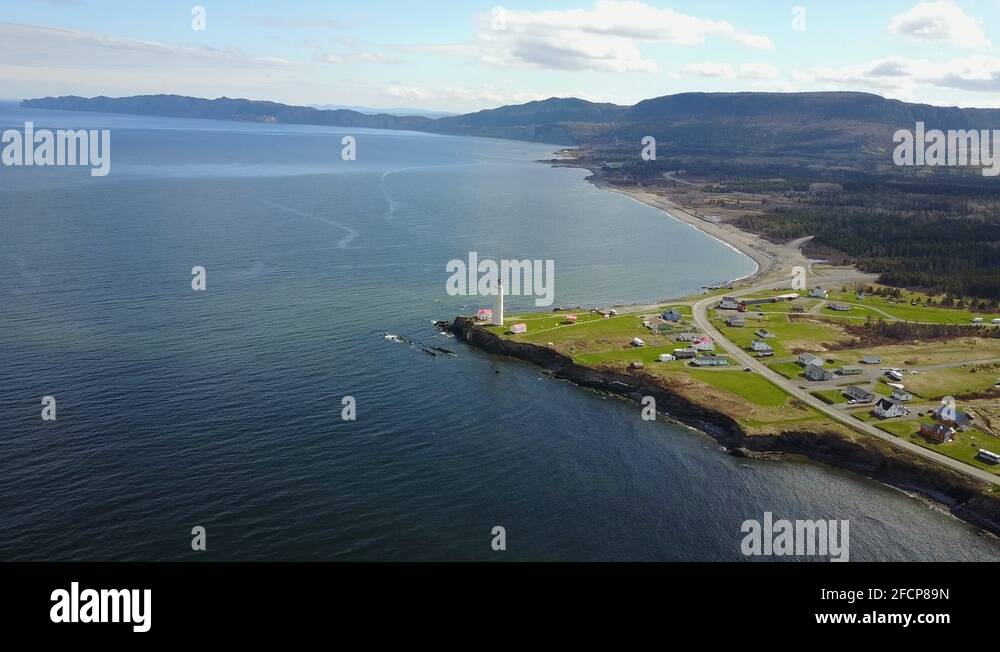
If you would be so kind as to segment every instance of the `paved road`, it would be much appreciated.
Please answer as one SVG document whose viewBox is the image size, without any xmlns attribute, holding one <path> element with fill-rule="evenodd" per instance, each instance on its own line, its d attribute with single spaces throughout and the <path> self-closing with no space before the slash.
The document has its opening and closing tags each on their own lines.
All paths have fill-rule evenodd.
<svg viewBox="0 0 1000 652">
<path fill-rule="evenodd" d="M 789 394 L 834 420 L 884 441 L 898 449 L 902 449 L 926 459 L 948 467 L 988 483 L 1000 485 L 1000 477 L 897 437 L 843 413 L 835 407 L 825 403 L 768 367 L 725 337 L 709 320 L 707 312 L 709 307 L 719 301 L 719 297 L 707 297 L 694 303 L 692 307 L 693 320 L 699 328 L 709 335 L 739 363 L 764 377 Z M 732 292 L 733 297 L 768 289 L 773 289 L 788 285 L 787 280 L 760 285 Z M 852 272 L 844 272 L 837 282 L 846 282 L 857 277 Z"/>
</svg>

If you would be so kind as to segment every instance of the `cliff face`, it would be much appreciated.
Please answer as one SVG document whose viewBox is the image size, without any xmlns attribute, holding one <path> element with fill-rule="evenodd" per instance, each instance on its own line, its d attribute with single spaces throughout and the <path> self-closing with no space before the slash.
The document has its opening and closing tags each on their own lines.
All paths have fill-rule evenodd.
<svg viewBox="0 0 1000 652">
<path fill-rule="evenodd" d="M 883 442 L 865 437 L 850 439 L 837 432 L 786 432 L 779 435 L 745 435 L 735 420 L 724 414 L 710 410 L 679 395 L 651 375 L 592 368 L 576 364 L 571 358 L 546 347 L 503 339 L 478 326 L 469 318 L 459 317 L 448 326 L 456 337 L 488 353 L 516 358 L 533 363 L 579 385 L 640 401 L 645 396 L 654 396 L 658 410 L 685 424 L 702 430 L 724 445 L 731 454 L 754 456 L 796 455 L 850 471 L 920 495 L 947 507 L 955 516 L 1000 537 L 1000 495 L 990 492 L 990 487 L 956 471 L 930 463 L 912 454 L 894 449 Z"/>
</svg>

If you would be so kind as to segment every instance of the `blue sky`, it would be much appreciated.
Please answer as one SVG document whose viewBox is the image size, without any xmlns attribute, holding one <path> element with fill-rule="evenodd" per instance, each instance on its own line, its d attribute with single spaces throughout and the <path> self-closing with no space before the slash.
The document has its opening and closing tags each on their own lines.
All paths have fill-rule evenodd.
<svg viewBox="0 0 1000 652">
<path fill-rule="evenodd" d="M 627 104 L 646 98 L 684 91 L 796 90 L 862 90 L 907 100 L 949 105 L 1000 107 L 1000 0 L 878 1 L 831 0 L 803 2 L 612 0 L 479 1 L 311 0 L 203 0 L 199 2 L 164 0 L 0 0 L 0 96 L 14 99 L 46 95 L 121 95 L 162 93 L 271 99 L 296 104 L 331 104 L 418 108 L 461 112 L 555 96 L 571 96 Z M 205 8 L 205 30 L 192 29 L 192 8 Z"/>
</svg>

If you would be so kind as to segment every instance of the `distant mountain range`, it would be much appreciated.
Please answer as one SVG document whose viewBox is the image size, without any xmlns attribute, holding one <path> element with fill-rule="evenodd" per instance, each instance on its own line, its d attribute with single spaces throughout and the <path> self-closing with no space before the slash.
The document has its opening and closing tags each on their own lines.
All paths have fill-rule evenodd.
<svg viewBox="0 0 1000 652">
<path fill-rule="evenodd" d="M 21 106 L 50 109 L 175 117 L 317 125 L 390 129 L 419 129 L 434 120 L 420 116 L 399 116 L 388 114 L 371 115 L 347 109 L 325 110 L 311 107 L 293 106 L 274 102 L 227 98 L 207 99 L 174 95 L 147 95 L 118 98 L 101 96 L 90 98 L 76 96 L 50 97 L 22 101 Z"/>
<path fill-rule="evenodd" d="M 432 118 L 451 117 L 449 116 L 459 115 L 455 112 L 436 111 L 410 108 L 376 108 L 352 105 L 308 105 L 312 108 L 316 108 L 322 110 L 349 110 L 370 115 L 386 114 L 400 116 L 419 116 Z"/>
<path fill-rule="evenodd" d="M 958 129 L 1000 129 L 1000 109 L 942 107 L 891 100 L 873 94 L 852 92 L 748 93 L 683 93 L 644 100 L 632 106 L 596 103 L 574 98 L 554 98 L 455 116 L 437 117 L 383 113 L 372 114 L 350 109 L 324 109 L 231 98 L 205 99 L 173 95 L 134 96 L 121 98 L 68 96 L 23 100 L 23 107 L 196 118 L 424 131 L 436 133 L 493 137 L 568 145 L 591 144 L 637 143 L 646 135 L 656 136 L 659 145 L 692 154 L 723 155 L 734 148 L 745 154 L 814 156 L 861 153 L 887 148 L 892 132 L 923 120 L 929 128 Z"/>
</svg>

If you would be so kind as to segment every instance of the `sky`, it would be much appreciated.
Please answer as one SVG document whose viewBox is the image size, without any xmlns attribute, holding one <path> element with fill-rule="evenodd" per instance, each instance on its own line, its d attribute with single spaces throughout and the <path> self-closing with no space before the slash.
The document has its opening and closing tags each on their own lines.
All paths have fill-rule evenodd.
<svg viewBox="0 0 1000 652">
<path fill-rule="evenodd" d="M 901 0 L 718 1 L 604 0 L 427 0 L 200 0 L 0 0 L 0 98 L 17 99 L 54 95 L 114 96 L 172 93 L 202 97 L 241 97 L 305 105 L 340 105 L 464 112 L 552 97 L 574 97 L 623 104 L 678 92 L 858 90 L 900 99 L 942 105 L 1000 107 L 1000 0 L 941 0 L 927 3 Z"/>
</svg>

